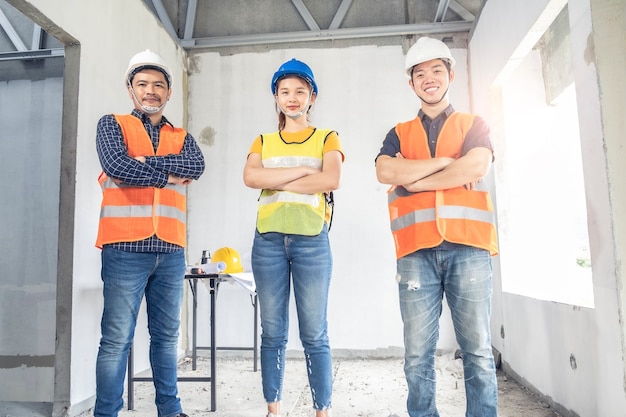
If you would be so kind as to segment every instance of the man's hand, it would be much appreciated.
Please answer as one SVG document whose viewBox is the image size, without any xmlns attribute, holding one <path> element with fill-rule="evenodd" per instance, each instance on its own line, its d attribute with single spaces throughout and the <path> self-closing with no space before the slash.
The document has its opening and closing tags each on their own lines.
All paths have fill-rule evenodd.
<svg viewBox="0 0 626 417">
<path fill-rule="evenodd" d="M 168 177 L 168 182 L 169 184 L 186 185 L 184 186 L 189 185 L 192 181 L 192 179 L 178 177 L 170 174 Z"/>
<path fill-rule="evenodd" d="M 401 185 L 408 191 L 414 193 L 426 191 L 433 191 L 421 186 L 421 180 L 439 172 L 445 169 L 450 164 L 456 160 L 451 157 L 436 157 L 435 159 L 442 162 L 442 167 L 441 169 L 430 174 L 421 179 L 419 179 L 410 183 Z M 395 155 L 396 158 L 401 159 L 406 159 L 401 152 L 397 152 Z M 393 186 L 392 190 L 397 186 Z"/>
<path fill-rule="evenodd" d="M 413 183 L 404 185 L 404 187 L 407 191 L 412 192 L 416 192 L 429 191 L 429 190 L 421 188 L 420 187 L 419 180 Z M 469 191 L 476 189 L 477 184 L 482 181 L 482 178 L 479 178 L 479 179 L 463 185 L 463 187 L 467 190 L 471 190 Z"/>
<path fill-rule="evenodd" d="M 477 180 L 464 185 L 464 187 L 468 190 L 473 190 L 475 189 L 477 184 L 482 181 L 482 178 L 480 178 Z"/>
<path fill-rule="evenodd" d="M 145 163 L 146 161 L 146 160 L 145 156 L 138 156 L 134 158 L 136 160 L 142 163 Z"/>
</svg>

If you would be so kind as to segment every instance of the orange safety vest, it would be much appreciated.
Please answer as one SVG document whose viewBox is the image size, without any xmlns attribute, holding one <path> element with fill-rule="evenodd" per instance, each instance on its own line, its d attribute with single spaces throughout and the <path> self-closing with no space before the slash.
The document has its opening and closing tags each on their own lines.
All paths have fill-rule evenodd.
<svg viewBox="0 0 626 417">
<path fill-rule="evenodd" d="M 105 244 L 121 242 L 131 242 L 145 239 L 155 234 L 164 241 L 185 247 L 186 243 L 186 191 L 183 185 L 167 184 L 165 188 L 147 187 L 136 187 L 116 183 L 103 172 L 98 178 L 103 194 L 96 246 L 100 248 Z M 159 144 L 156 154 L 151 140 L 141 120 L 131 115 L 114 115 L 120 127 L 130 157 L 143 156 L 161 156 L 181 153 L 187 131 L 166 124 L 161 128 Z"/>
<path fill-rule="evenodd" d="M 398 259 L 420 249 L 431 248 L 441 244 L 444 240 L 488 250 L 492 256 L 498 254 L 497 237 L 493 205 L 489 193 L 481 182 L 475 190 L 468 190 L 462 186 L 453 189 L 412 193 L 408 192 L 402 187 L 393 187 L 388 193 L 388 203 L 391 227 Z M 446 120 L 439 135 L 436 150 L 436 157 L 444 157 L 460 158 L 464 139 L 474 120 L 474 115 L 454 112 Z M 431 159 L 427 136 L 419 117 L 411 121 L 398 124 L 395 129 L 398 136 L 402 155 L 408 159 Z"/>
</svg>

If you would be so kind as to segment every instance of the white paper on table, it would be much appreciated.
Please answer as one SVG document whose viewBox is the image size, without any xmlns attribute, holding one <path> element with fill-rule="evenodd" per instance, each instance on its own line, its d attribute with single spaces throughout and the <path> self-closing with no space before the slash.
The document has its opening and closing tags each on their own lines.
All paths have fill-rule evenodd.
<svg viewBox="0 0 626 417">
<path fill-rule="evenodd" d="M 252 295 L 256 295 L 256 287 L 254 279 L 252 272 L 244 272 L 240 273 L 231 273 L 223 274 L 228 276 L 231 280 L 227 281 L 232 284 L 236 283 L 242 286 L 245 290 L 249 291 Z M 210 280 L 206 279 L 202 279 L 202 280 L 209 291 L 213 288 L 211 288 Z M 206 264 L 202 264 L 201 266 L 206 266 Z"/>
<path fill-rule="evenodd" d="M 252 272 L 242 272 L 240 273 L 229 273 L 229 275 L 233 280 L 239 284 L 245 289 L 254 295 L 256 292 L 256 287 L 253 274 Z"/>
</svg>

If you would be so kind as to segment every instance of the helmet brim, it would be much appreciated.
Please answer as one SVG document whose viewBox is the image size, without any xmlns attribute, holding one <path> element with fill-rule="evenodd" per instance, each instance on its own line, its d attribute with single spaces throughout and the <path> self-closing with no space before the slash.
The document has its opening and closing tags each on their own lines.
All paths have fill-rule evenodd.
<svg viewBox="0 0 626 417">
<path fill-rule="evenodd" d="M 133 80 L 136 74 L 144 70 L 155 70 L 161 72 L 165 77 L 169 87 L 171 87 L 172 79 L 171 75 L 168 69 L 153 63 L 139 63 L 134 65 L 128 69 L 126 79 L 128 84 L 132 84 L 132 80 Z"/>
<path fill-rule="evenodd" d="M 314 94 L 317 94 L 318 90 L 315 81 L 310 78 L 307 74 L 301 72 L 287 71 L 279 71 L 274 75 L 272 83 L 272 90 L 273 94 L 276 94 L 277 90 L 278 83 L 284 78 L 291 76 L 296 76 L 302 79 L 308 83 L 311 87 Z"/>
</svg>

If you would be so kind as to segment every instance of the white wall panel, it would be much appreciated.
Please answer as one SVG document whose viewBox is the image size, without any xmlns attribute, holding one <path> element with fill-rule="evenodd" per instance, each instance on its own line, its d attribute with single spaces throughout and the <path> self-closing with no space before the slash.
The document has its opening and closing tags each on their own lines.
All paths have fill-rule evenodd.
<svg viewBox="0 0 626 417">
<path fill-rule="evenodd" d="M 190 190 L 189 262 L 197 262 L 203 249 L 214 250 L 222 246 L 232 246 L 239 251 L 248 268 L 255 226 L 258 191 L 246 188 L 241 177 L 249 148 L 257 135 L 277 130 L 277 119 L 270 87 L 272 75 L 283 62 L 295 57 L 311 65 L 320 91 L 310 120 L 315 127 L 336 129 L 340 135 L 346 156 L 341 187 L 335 194 L 335 214 L 330 235 L 334 261 L 334 271 L 330 294 L 329 327 L 332 349 L 351 351 L 377 351 L 404 346 L 395 279 L 395 258 L 386 205 L 386 187 L 376 180 L 374 160 L 388 131 L 397 123 L 414 118 L 419 108 L 418 98 L 411 91 L 403 69 L 404 61 L 403 48 L 399 45 L 394 47 L 369 46 L 344 48 L 278 50 L 265 53 L 252 53 L 224 56 L 213 53 L 197 53 L 191 57 L 194 70 L 189 82 L 190 98 L 189 128 L 200 143 L 207 160 L 207 172 Z M 451 96 L 457 110 L 468 110 L 469 104 L 465 50 L 454 50 L 459 65 Z M 448 309 L 444 309 L 439 349 L 450 350 L 456 347 Z M 301 350 L 295 312 L 292 304 L 288 350 Z M 247 311 L 247 299 L 236 297 L 219 303 L 231 305 L 230 313 L 225 306 L 222 316 Z M 250 337 L 247 332 L 230 334 L 229 340 L 242 344 Z"/>
</svg>

